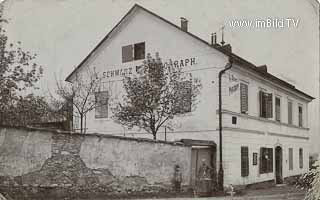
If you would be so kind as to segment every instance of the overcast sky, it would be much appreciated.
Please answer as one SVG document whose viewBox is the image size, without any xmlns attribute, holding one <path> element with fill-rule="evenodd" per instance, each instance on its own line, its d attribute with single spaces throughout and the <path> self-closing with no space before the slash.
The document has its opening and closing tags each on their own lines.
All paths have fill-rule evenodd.
<svg viewBox="0 0 320 200">
<path fill-rule="evenodd" d="M 38 54 L 38 63 L 44 66 L 44 76 L 41 82 L 42 89 L 51 88 L 54 82 L 54 74 L 58 75 L 63 80 L 113 27 L 135 3 L 139 4 L 178 25 L 182 16 L 189 20 L 189 31 L 208 41 L 212 32 L 218 32 L 218 39 L 220 40 L 220 28 L 225 25 L 225 39 L 227 43 L 231 43 L 234 52 L 257 65 L 267 64 L 269 72 L 292 83 L 299 89 L 303 90 L 313 96 L 319 98 L 319 9 L 314 0 L 199 0 L 80 0 L 6 0 L 5 5 L 5 17 L 9 19 L 9 23 L 6 27 L 11 41 L 21 41 L 24 49 Z M 268 19 L 283 19 L 292 18 L 299 21 L 298 27 L 282 28 L 263 28 L 259 29 L 249 28 L 230 28 L 229 21 L 237 19 Z M 311 110 L 319 115 L 318 100 L 311 105 Z"/>
</svg>

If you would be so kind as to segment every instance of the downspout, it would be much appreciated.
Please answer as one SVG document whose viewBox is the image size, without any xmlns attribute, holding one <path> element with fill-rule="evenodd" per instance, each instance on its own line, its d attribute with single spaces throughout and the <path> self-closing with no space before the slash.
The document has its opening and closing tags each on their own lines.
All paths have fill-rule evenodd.
<svg viewBox="0 0 320 200">
<path fill-rule="evenodd" d="M 218 110 L 219 114 L 219 162 L 218 181 L 218 186 L 220 191 L 223 191 L 224 179 L 224 174 L 222 160 L 222 90 L 222 83 L 221 85 L 222 80 L 222 76 L 227 70 L 231 69 L 233 63 L 231 58 L 229 58 L 229 64 L 228 62 L 224 69 L 219 72 L 219 112 Z"/>
</svg>

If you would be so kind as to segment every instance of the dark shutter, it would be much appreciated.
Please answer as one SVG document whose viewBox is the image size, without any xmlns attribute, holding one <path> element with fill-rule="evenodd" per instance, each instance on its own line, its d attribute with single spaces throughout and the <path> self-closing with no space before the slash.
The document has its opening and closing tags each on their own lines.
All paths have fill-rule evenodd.
<svg viewBox="0 0 320 200">
<path fill-rule="evenodd" d="M 241 109 L 241 113 L 247 113 L 248 109 L 248 85 L 244 84 L 245 83 L 240 83 L 240 97 Z"/>
<path fill-rule="evenodd" d="M 248 176 L 249 174 L 249 156 L 248 147 L 241 147 L 241 176 L 244 177 Z"/>
<path fill-rule="evenodd" d="M 290 101 L 288 101 L 288 124 L 292 124 L 292 102 Z"/>
<path fill-rule="evenodd" d="M 260 148 L 260 152 L 259 159 L 260 163 L 259 161 L 259 170 L 260 174 L 264 173 L 263 160 L 263 148 Z"/>
<path fill-rule="evenodd" d="M 175 95 L 176 99 L 174 103 L 174 107 L 173 109 L 175 114 L 182 114 L 187 112 L 191 112 L 192 100 L 192 90 L 191 81 L 181 81 L 183 82 L 178 82 L 175 87 Z"/>
<path fill-rule="evenodd" d="M 303 113 L 302 106 L 300 106 L 298 107 L 299 111 L 299 126 L 302 127 L 303 125 Z"/>
<path fill-rule="evenodd" d="M 279 121 L 280 123 L 281 119 L 281 103 L 280 98 L 276 97 L 275 100 L 275 113 L 276 117 L 275 115 L 276 121 Z"/>
<path fill-rule="evenodd" d="M 106 91 L 102 92 L 97 92 L 95 95 L 96 100 L 95 117 L 98 118 L 107 118 L 108 116 L 108 92 Z"/>
<path fill-rule="evenodd" d="M 123 46 L 122 49 L 122 61 L 123 63 L 133 61 L 133 45 L 126 45 L 128 46 Z"/>
<path fill-rule="evenodd" d="M 265 95 L 266 101 L 265 99 L 266 105 L 266 118 L 272 118 L 273 116 L 273 95 L 270 93 L 265 93 Z"/>
<path fill-rule="evenodd" d="M 263 114 L 263 94 L 265 94 L 261 91 L 259 91 L 259 101 L 260 113 L 260 117 L 264 117 Z"/>
</svg>

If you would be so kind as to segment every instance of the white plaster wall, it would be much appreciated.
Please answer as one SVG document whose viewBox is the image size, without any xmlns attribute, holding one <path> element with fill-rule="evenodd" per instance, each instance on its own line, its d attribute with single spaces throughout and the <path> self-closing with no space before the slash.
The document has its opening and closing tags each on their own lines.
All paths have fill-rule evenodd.
<svg viewBox="0 0 320 200">
<path fill-rule="evenodd" d="M 183 180 L 183 184 L 189 185 L 191 164 L 191 147 L 176 146 L 160 143 L 156 143 L 142 142 L 130 140 L 122 140 L 110 138 L 86 137 L 81 146 L 80 155 L 87 167 L 93 169 L 106 168 L 115 176 L 121 178 L 129 176 L 138 176 L 146 178 L 149 184 L 154 184 L 158 183 L 171 184 L 174 173 L 174 167 L 177 163 L 181 168 Z"/>
<path fill-rule="evenodd" d="M 92 68 L 95 67 L 98 72 L 102 73 L 108 70 L 132 67 L 142 64 L 142 60 L 125 63 L 122 63 L 121 52 L 122 46 L 145 41 L 146 47 L 146 52 L 154 55 L 157 51 L 164 62 L 170 59 L 175 60 L 185 59 L 194 57 L 196 60 L 196 64 L 192 66 L 188 66 L 183 69 L 187 72 L 191 72 L 194 78 L 199 78 L 203 86 L 201 93 L 198 97 L 199 102 L 195 111 L 181 116 L 177 116 L 177 121 L 179 121 L 175 130 L 204 130 L 211 129 L 216 127 L 215 112 L 217 105 L 217 86 L 218 82 L 216 80 L 218 72 L 224 67 L 227 61 L 227 57 L 221 53 L 215 50 L 190 36 L 163 22 L 151 15 L 143 11 L 139 11 L 127 22 L 123 26 L 117 33 L 111 34 L 110 39 L 103 44 L 99 50 L 91 57 L 84 68 L 87 66 Z M 110 118 L 94 119 L 94 110 L 87 115 L 87 123 L 88 132 L 94 132 L 124 135 L 131 132 L 141 132 L 136 129 L 130 131 L 113 122 L 111 118 L 111 109 L 109 109 Z M 117 78 L 110 78 L 106 79 L 103 87 L 111 93 L 114 102 L 122 98 L 122 85 L 121 80 L 118 76 Z M 175 38 L 172 43 L 172 37 Z M 162 42 L 170 40 L 171 42 Z M 144 26 L 148 26 L 147 30 Z"/>
<path fill-rule="evenodd" d="M 275 157 L 275 147 L 279 145 L 282 147 L 283 155 L 282 165 L 283 167 L 283 177 L 298 175 L 307 172 L 308 170 L 309 141 L 295 138 L 277 137 L 266 134 L 261 135 L 259 134 L 242 132 L 224 131 L 224 140 L 225 144 L 223 148 L 224 164 L 225 182 L 226 186 L 228 184 L 240 185 L 247 184 L 275 179 L 275 161 L 273 161 L 273 173 L 259 174 L 259 164 L 260 148 L 263 147 L 273 148 L 274 159 Z M 249 152 L 249 177 L 241 177 L 241 146 L 248 146 Z M 293 170 L 289 170 L 288 152 L 288 148 L 293 148 Z M 299 167 L 299 148 L 303 148 L 303 167 L 301 170 Z M 258 165 L 253 165 L 253 152 L 258 153 Z"/>
<path fill-rule="evenodd" d="M 36 131 L 29 131 L 14 129 L 0 128 L 0 176 L 17 176 L 32 172 L 40 169 L 43 164 L 45 160 L 51 157 L 51 145 L 52 141 L 51 137 L 51 133 L 44 133 Z"/>
</svg>

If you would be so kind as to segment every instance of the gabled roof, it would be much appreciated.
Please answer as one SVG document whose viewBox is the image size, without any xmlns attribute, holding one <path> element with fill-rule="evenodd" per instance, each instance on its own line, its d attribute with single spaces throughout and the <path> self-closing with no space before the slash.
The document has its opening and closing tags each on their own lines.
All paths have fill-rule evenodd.
<svg viewBox="0 0 320 200">
<path fill-rule="evenodd" d="M 239 64 L 239 66 L 251 71 L 271 81 L 281 85 L 296 92 L 300 94 L 308 99 L 313 99 L 315 98 L 297 89 L 292 85 L 286 81 L 282 80 L 271 74 L 266 71 L 260 69 L 255 65 L 228 50 L 222 46 L 218 45 L 212 45 L 206 41 L 191 33 L 183 30 L 178 26 L 156 14 L 145 8 L 137 4 L 135 4 L 122 18 L 115 26 L 98 44 L 82 61 L 68 76 L 68 77 L 64 80 L 69 81 L 72 76 L 91 56 L 110 36 L 112 32 L 114 32 L 126 18 L 130 16 L 135 10 L 140 9 L 154 16 L 168 24 L 189 35 L 199 41 L 210 47 L 215 49 L 220 52 L 226 55 L 234 61 L 232 62 Z"/>
</svg>

